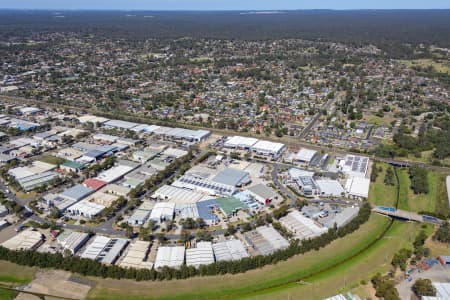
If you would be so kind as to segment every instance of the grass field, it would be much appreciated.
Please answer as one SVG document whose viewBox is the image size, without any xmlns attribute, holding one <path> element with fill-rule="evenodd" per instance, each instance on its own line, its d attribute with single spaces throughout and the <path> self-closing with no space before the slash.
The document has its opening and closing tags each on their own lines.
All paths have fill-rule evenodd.
<svg viewBox="0 0 450 300">
<path fill-rule="evenodd" d="M 395 207 L 396 197 L 396 186 L 388 186 L 384 184 L 384 180 L 386 171 L 389 165 L 382 163 L 377 163 L 377 167 L 381 167 L 383 171 L 379 173 L 376 182 L 371 183 L 369 193 L 369 203 L 376 205 L 382 205 L 391 207 Z"/>
<path fill-rule="evenodd" d="M 450 65 L 448 62 L 444 61 L 437 61 L 430 59 L 419 59 L 415 60 L 405 60 L 402 62 L 411 67 L 417 66 L 422 67 L 427 67 L 431 66 L 437 72 L 450 74 Z"/>
<path fill-rule="evenodd" d="M 289 282 L 294 282 L 303 277 L 321 270 L 324 270 L 353 256 L 371 244 L 383 231 L 389 225 L 389 219 L 378 215 L 372 215 L 369 221 L 357 231 L 341 239 L 335 241 L 326 247 L 318 251 L 314 251 L 292 258 L 287 261 L 242 274 L 192 278 L 191 279 L 159 282 L 133 282 L 135 281 L 90 278 L 97 282 L 97 286 L 90 292 L 89 299 L 119 299 L 123 298 L 130 299 L 214 299 L 224 297 L 228 299 L 235 299 L 245 294 L 251 294 L 275 286 L 282 286 Z M 358 275 L 365 278 L 366 270 Z"/>
<path fill-rule="evenodd" d="M 13 291 L 2 289 L 0 287 L 0 299 L 5 300 L 11 300 L 15 299 L 18 294 L 18 293 Z"/>
<path fill-rule="evenodd" d="M 284 288 L 283 290 L 266 291 L 262 294 L 257 294 L 250 297 L 235 298 L 238 299 L 267 300 L 272 299 L 276 300 L 291 299 L 322 299 L 333 295 L 340 292 L 344 292 L 357 288 L 362 279 L 369 281 L 371 276 L 378 272 L 385 272 L 391 269 L 390 262 L 394 253 L 399 249 L 403 247 L 410 247 L 413 238 L 419 227 L 417 224 L 396 222 L 388 232 L 386 237 L 378 242 L 372 247 L 363 253 L 346 262 L 338 267 L 308 279 L 305 284 L 301 285 L 297 283 Z"/>
<path fill-rule="evenodd" d="M 390 126 L 392 121 L 395 120 L 391 117 L 386 116 L 384 117 L 379 117 L 372 114 L 366 114 L 368 115 L 364 115 L 364 120 L 371 124 L 378 125 L 383 125 Z"/>
<path fill-rule="evenodd" d="M 0 283 L 4 284 L 15 285 L 20 285 L 25 284 L 29 282 L 33 279 L 36 269 L 28 267 L 21 266 L 5 261 L 0 261 Z"/>
<path fill-rule="evenodd" d="M 63 164 L 66 160 L 62 158 L 57 157 L 50 155 L 43 155 L 38 158 L 39 161 L 42 161 L 50 164 L 57 165 Z"/>
<path fill-rule="evenodd" d="M 428 176 L 429 194 L 414 194 L 410 187 L 411 183 L 409 177 L 408 170 L 402 169 L 398 171 L 400 182 L 400 193 L 399 208 L 402 209 L 417 212 L 425 211 L 430 212 L 447 212 L 450 210 L 449 205 L 445 179 L 445 175 L 441 173 L 433 171 L 429 171 Z"/>
</svg>

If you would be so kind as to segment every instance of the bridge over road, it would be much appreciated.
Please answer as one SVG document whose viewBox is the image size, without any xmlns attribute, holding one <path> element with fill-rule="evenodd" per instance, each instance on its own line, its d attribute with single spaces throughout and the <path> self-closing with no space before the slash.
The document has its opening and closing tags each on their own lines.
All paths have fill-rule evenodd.
<svg viewBox="0 0 450 300">
<path fill-rule="evenodd" d="M 442 220 L 436 218 L 431 216 L 423 215 L 413 212 L 411 212 L 390 207 L 378 206 L 377 206 L 372 209 L 373 213 L 374 212 L 388 216 L 393 218 L 407 221 L 411 221 L 423 223 L 428 223 L 440 225 L 442 222 Z"/>
</svg>

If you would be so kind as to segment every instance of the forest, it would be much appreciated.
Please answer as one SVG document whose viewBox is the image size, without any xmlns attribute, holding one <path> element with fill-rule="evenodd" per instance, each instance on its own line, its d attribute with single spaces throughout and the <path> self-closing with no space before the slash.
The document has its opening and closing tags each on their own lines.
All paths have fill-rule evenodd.
<svg viewBox="0 0 450 300">
<path fill-rule="evenodd" d="M 57 13 L 49 11 L 29 11 L 1 10 L 0 15 L 0 39 L 4 40 L 8 37 L 22 37 L 29 38 L 35 34 L 46 32 L 73 32 L 88 35 L 93 34 L 107 38 L 122 38 L 133 40 L 156 38 L 180 38 L 184 37 L 199 38 L 257 40 L 292 38 L 312 40 L 320 40 L 358 45 L 367 44 L 375 44 L 391 56 L 406 57 L 414 56 L 414 49 L 410 44 L 432 44 L 442 47 L 450 47 L 450 10 L 368 10 L 348 11 L 314 10 L 283 11 L 273 14 L 251 14 L 240 11 L 214 12 L 162 12 L 140 11 L 131 12 L 117 11 L 65 11 Z"/>
</svg>

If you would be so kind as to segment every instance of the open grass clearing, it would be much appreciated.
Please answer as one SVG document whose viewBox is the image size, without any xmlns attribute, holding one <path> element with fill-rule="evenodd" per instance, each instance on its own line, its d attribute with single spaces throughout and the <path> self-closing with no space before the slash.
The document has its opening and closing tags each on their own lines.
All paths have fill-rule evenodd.
<svg viewBox="0 0 450 300">
<path fill-rule="evenodd" d="M 0 286 L 0 299 L 5 300 L 11 300 L 15 299 L 18 294 L 19 293 L 14 291 L 3 289 Z"/>
<path fill-rule="evenodd" d="M 13 285 L 20 285 L 28 283 L 33 280 L 36 270 L 35 268 L 20 266 L 16 264 L 5 261 L 0 260 L 0 283 L 4 284 Z"/>
<path fill-rule="evenodd" d="M 354 258 L 338 266 L 320 274 L 307 279 L 305 284 L 293 284 L 283 289 L 268 291 L 248 297 L 245 296 L 237 299 L 256 299 L 267 300 L 272 299 L 276 300 L 291 299 L 322 299 L 341 292 L 346 292 L 350 290 L 356 290 L 362 279 L 369 281 L 372 276 L 378 272 L 385 272 L 391 269 L 390 262 L 395 252 L 404 247 L 411 247 L 412 242 L 417 232 L 420 228 L 420 225 L 413 223 L 402 223 L 397 221 L 392 226 L 384 238 L 379 241 L 373 246 Z"/>
<path fill-rule="evenodd" d="M 407 66 L 412 67 L 432 67 L 436 72 L 441 73 L 445 73 L 450 74 L 450 65 L 447 61 L 443 60 L 422 59 L 418 59 L 416 60 L 403 60 L 402 62 L 406 64 Z"/>
<path fill-rule="evenodd" d="M 384 184 L 384 180 L 386 172 L 388 165 L 384 163 L 377 163 L 377 167 L 383 169 L 378 175 L 376 182 L 372 182 L 370 186 L 369 195 L 369 203 L 376 205 L 381 205 L 391 207 L 395 207 L 396 197 L 396 186 L 388 186 Z"/>
<path fill-rule="evenodd" d="M 236 299 L 245 294 L 267 289 L 273 286 L 283 286 L 287 283 L 318 271 L 327 269 L 351 257 L 371 244 L 383 231 L 389 224 L 389 219 L 379 215 L 373 214 L 368 221 L 357 231 L 341 239 L 335 241 L 326 247 L 317 251 L 312 251 L 305 254 L 296 256 L 286 261 L 242 274 L 192 278 L 185 280 L 179 280 L 156 282 L 137 282 L 126 280 L 119 280 L 90 278 L 98 283 L 89 295 L 89 299 L 145 299 L 215 299 L 225 297 L 225 299 Z"/>
<path fill-rule="evenodd" d="M 46 163 L 54 165 L 58 165 L 63 164 L 66 160 L 62 158 L 50 155 L 43 155 L 39 157 L 38 160 Z"/>
</svg>

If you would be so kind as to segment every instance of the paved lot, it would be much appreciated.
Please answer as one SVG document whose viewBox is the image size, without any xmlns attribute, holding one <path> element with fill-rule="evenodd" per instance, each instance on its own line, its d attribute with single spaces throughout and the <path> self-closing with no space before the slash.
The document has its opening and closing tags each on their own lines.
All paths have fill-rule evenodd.
<svg viewBox="0 0 450 300">
<path fill-rule="evenodd" d="M 450 282 L 450 268 L 446 267 L 446 268 L 440 265 L 436 265 L 426 271 L 422 271 L 420 274 L 418 271 L 414 271 L 411 275 L 413 279 L 411 282 L 404 280 L 397 285 L 396 287 L 402 300 L 407 300 L 414 299 L 412 291 L 411 293 L 411 288 L 415 281 L 420 278 L 426 279 L 430 279 L 431 281 L 438 282 Z"/>
</svg>

